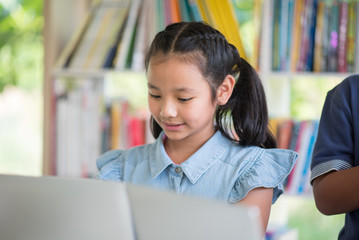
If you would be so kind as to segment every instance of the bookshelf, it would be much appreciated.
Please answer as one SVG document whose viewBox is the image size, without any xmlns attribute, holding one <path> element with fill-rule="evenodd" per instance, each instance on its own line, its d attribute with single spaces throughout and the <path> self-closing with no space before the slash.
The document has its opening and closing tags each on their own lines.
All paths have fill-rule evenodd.
<svg viewBox="0 0 359 240">
<path fill-rule="evenodd" d="M 44 104 L 44 113 L 43 117 L 44 121 L 43 140 L 43 175 L 54 175 L 54 161 L 53 163 L 55 147 L 53 138 L 55 134 L 54 127 L 54 118 L 55 114 L 54 103 L 54 90 L 53 71 L 57 60 L 61 52 L 67 43 L 69 39 L 82 20 L 87 14 L 93 2 L 89 0 L 78 0 L 74 1 L 68 0 L 61 1 L 51 0 L 44 0 L 44 29 L 43 33 L 44 45 L 44 84 L 43 88 Z"/>
<path fill-rule="evenodd" d="M 44 174 L 56 174 L 62 161 L 55 161 L 60 155 L 77 171 L 69 173 L 64 172 L 59 175 L 92 176 L 96 170 L 94 164 L 96 156 L 109 148 L 115 148 L 115 140 L 110 137 L 105 144 L 98 139 L 103 138 L 97 129 L 97 144 L 88 142 L 93 153 L 87 156 L 83 166 L 73 166 L 82 151 L 76 151 L 77 157 L 61 155 L 69 149 L 77 149 L 70 142 L 74 138 L 62 136 L 62 142 L 70 145 L 61 152 L 62 145 L 58 138 L 62 131 L 56 122 L 67 121 L 65 117 L 56 115 L 59 106 L 64 109 L 66 98 L 70 97 L 79 104 L 81 99 L 89 99 L 96 102 L 99 109 L 84 114 L 97 116 L 95 120 L 86 120 L 101 126 L 111 117 L 103 114 L 110 109 L 111 101 L 130 104 L 129 115 L 146 120 L 146 99 L 142 93 L 146 91 L 143 63 L 144 53 L 155 33 L 171 22 L 181 19 L 201 20 L 200 13 L 202 18 L 221 30 L 226 36 L 230 36 L 224 25 L 212 19 L 220 18 L 220 13 L 208 15 L 202 13 L 221 7 L 217 1 L 180 1 L 177 9 L 173 10 L 177 14 L 170 14 L 164 9 L 171 9 L 173 1 L 153 0 L 131 0 L 104 1 L 104 5 L 97 5 L 102 1 L 77 0 L 75 5 L 70 1 L 63 1 L 62 6 L 56 6 L 56 1 L 47 0 L 45 4 L 45 18 L 52 20 L 52 26 L 45 26 L 45 79 L 45 131 Z M 239 31 L 228 40 L 238 42 L 241 53 L 259 70 L 267 95 L 270 116 L 275 119 L 294 119 L 299 121 L 318 120 L 326 91 L 348 76 L 348 72 L 304 71 L 291 67 L 295 52 L 299 52 L 300 47 L 287 44 L 287 53 L 286 68 L 272 65 L 275 53 L 274 41 L 276 17 L 277 8 L 284 12 L 277 4 L 289 4 L 286 9 L 295 8 L 299 1 L 291 0 L 254 0 L 253 15 L 255 19 L 253 34 L 257 37 L 252 40 L 251 54 L 247 54 L 242 46 L 246 46 L 240 34 L 241 27 L 237 24 Z M 299 117 L 298 111 L 293 111 L 293 98 L 307 94 L 301 87 L 306 81 L 317 86 L 311 95 L 319 95 L 313 99 L 307 99 L 307 105 L 312 111 Z M 85 126 L 80 121 L 67 129 L 69 137 L 74 133 L 79 133 L 79 128 Z M 60 20 L 58 16 L 64 14 L 65 11 L 74 24 Z M 289 26 L 290 20 L 285 26 L 279 25 L 277 29 L 292 31 Z M 239 9 L 232 10 L 233 18 L 224 20 L 230 21 L 237 20 L 236 15 Z M 78 89 L 77 96 L 67 94 L 69 89 Z M 86 95 L 82 88 L 90 89 L 95 96 Z M 228 12 L 230 4 L 236 5 L 234 1 L 225 1 Z M 354 71 L 358 71 L 359 60 L 355 59 Z M 113 28 L 107 29 L 109 22 L 114 22 Z M 92 40 L 82 43 L 80 37 Z M 282 14 L 288 18 L 297 15 L 293 14 Z M 149 142 L 150 138 L 143 137 L 142 142 Z M 256 54 L 256 48 L 254 43 L 260 43 Z M 96 33 L 104 33 L 101 39 Z M 86 119 L 83 115 L 76 118 Z M 84 146 L 77 143 L 79 149 Z M 67 111 L 76 112 L 75 108 Z M 90 139 L 86 134 L 83 139 Z M 307 1 L 313 4 L 317 1 Z M 112 49 L 112 55 L 107 51 Z M 71 26 L 71 30 L 64 27 Z M 298 48 L 296 51 L 290 48 Z M 58 39 L 62 39 L 60 44 Z"/>
</svg>

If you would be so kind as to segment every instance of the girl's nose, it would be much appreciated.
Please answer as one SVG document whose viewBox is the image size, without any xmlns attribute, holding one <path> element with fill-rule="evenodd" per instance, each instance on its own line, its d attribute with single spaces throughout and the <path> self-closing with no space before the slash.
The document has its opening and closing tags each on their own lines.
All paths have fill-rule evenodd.
<svg viewBox="0 0 359 240">
<path fill-rule="evenodd" d="M 160 113 L 161 117 L 166 118 L 171 118 L 176 117 L 177 113 L 176 107 L 175 104 L 170 101 L 164 101 L 161 107 L 161 111 Z"/>
</svg>

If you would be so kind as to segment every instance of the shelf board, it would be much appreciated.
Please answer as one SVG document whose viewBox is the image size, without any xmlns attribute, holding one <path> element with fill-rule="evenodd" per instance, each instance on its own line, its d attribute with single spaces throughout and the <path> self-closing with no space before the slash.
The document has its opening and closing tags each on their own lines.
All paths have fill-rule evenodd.
<svg viewBox="0 0 359 240">
<path fill-rule="evenodd" d="M 79 78 L 84 77 L 99 78 L 103 78 L 108 75 L 118 74 L 122 75 L 123 74 L 130 74 L 137 75 L 144 74 L 144 71 L 121 70 L 113 69 L 56 69 L 52 72 L 53 77 L 77 77 Z"/>
<path fill-rule="evenodd" d="M 263 79 L 270 81 L 274 79 L 272 78 L 279 78 L 286 79 L 290 81 L 296 78 L 305 78 L 309 79 L 314 80 L 326 78 L 342 80 L 351 75 L 355 73 L 348 73 L 328 72 L 280 72 L 272 71 L 274 72 L 259 73 L 259 74 L 262 80 Z"/>
</svg>

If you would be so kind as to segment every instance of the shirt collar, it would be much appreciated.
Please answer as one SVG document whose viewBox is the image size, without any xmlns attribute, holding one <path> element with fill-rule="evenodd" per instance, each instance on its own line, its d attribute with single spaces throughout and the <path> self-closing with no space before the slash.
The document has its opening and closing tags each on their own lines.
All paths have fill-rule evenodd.
<svg viewBox="0 0 359 240">
<path fill-rule="evenodd" d="M 184 162 L 180 164 L 180 166 L 185 174 L 192 184 L 196 183 L 199 178 L 218 160 L 229 147 L 231 144 L 231 140 L 227 139 L 220 131 L 217 131 L 208 141 L 189 158 Z M 167 154 L 164 147 L 162 139 L 163 139 L 164 133 L 163 131 L 157 139 L 154 147 L 150 157 L 150 165 L 152 177 L 155 178 L 169 166 L 169 165 L 174 164 Z"/>
<path fill-rule="evenodd" d="M 162 131 L 156 140 L 149 157 L 149 161 L 152 177 L 154 179 L 168 166 L 174 163 L 172 161 L 169 157 L 166 152 L 164 148 L 163 141 L 163 139 L 165 135 L 163 131 Z"/>
</svg>

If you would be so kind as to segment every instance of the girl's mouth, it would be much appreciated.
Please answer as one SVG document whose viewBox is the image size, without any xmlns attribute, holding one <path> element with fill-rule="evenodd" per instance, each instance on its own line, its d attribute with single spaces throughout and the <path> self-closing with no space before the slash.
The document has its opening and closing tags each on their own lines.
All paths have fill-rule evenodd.
<svg viewBox="0 0 359 240">
<path fill-rule="evenodd" d="M 167 123 L 163 123 L 166 129 L 166 130 L 173 131 L 178 131 L 182 129 L 184 125 L 185 124 L 179 124 Z"/>
</svg>

